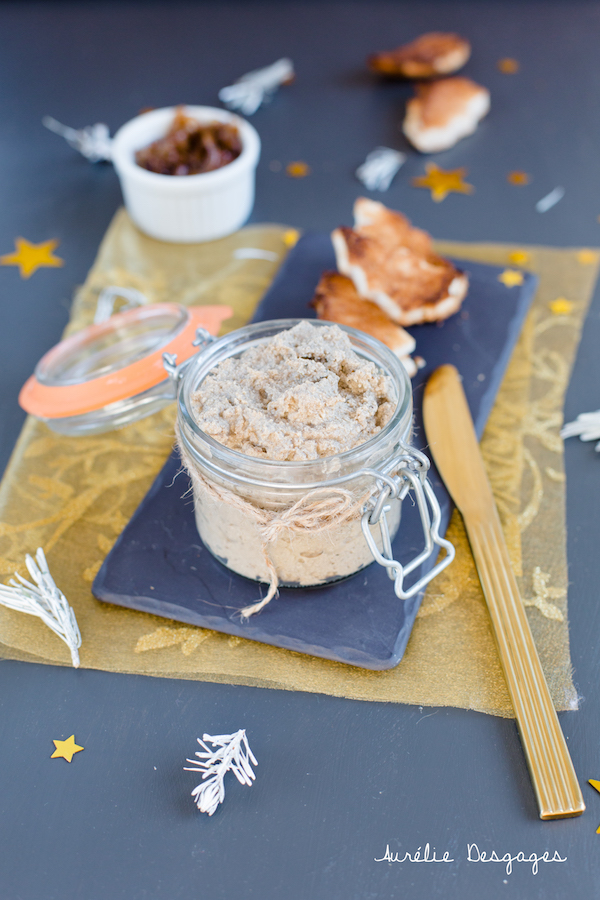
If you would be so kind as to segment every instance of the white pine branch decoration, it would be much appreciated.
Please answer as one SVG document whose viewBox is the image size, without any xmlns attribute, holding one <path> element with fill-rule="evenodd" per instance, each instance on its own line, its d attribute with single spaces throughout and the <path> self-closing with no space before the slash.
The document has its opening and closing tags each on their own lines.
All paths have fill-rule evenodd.
<svg viewBox="0 0 600 900">
<path fill-rule="evenodd" d="M 406 160 L 406 155 L 391 148 L 383 147 L 378 147 L 369 153 L 365 161 L 356 171 L 356 176 L 365 186 L 369 191 L 387 191 L 396 173 Z"/>
<path fill-rule="evenodd" d="M 34 585 L 15 572 L 17 580 L 11 578 L 8 585 L 0 585 L 0 604 L 10 609 L 39 617 L 52 631 L 66 643 L 70 650 L 74 668 L 80 666 L 78 649 L 81 645 L 81 637 L 74 612 L 63 593 L 58 589 L 50 573 L 43 550 L 38 547 L 35 560 L 28 554 L 26 558 L 26 564 Z"/>
<path fill-rule="evenodd" d="M 107 124 L 99 123 L 79 129 L 75 129 L 64 125 L 50 116 L 43 116 L 42 123 L 45 127 L 64 138 L 70 146 L 77 150 L 92 163 L 111 160 L 112 154 L 110 133 Z"/>
<path fill-rule="evenodd" d="M 224 776 L 230 769 L 241 784 L 251 786 L 255 778 L 251 763 L 256 766 L 257 762 L 248 744 L 245 729 L 241 729 L 234 734 L 213 736 L 203 733 L 203 740 L 197 739 L 203 750 L 194 754 L 199 760 L 186 759 L 194 767 L 184 767 L 184 771 L 202 772 L 202 782 L 193 790 L 191 795 L 200 811 L 212 816 L 225 797 Z M 205 742 L 209 741 L 215 749 L 210 749 Z"/>
<path fill-rule="evenodd" d="M 279 86 L 291 82 L 294 78 L 293 62 L 287 58 L 282 58 L 271 65 L 245 74 L 233 84 L 220 90 L 218 95 L 220 100 L 230 109 L 239 111 L 244 115 L 248 116 L 254 114 L 262 104 L 269 101 Z"/>
<path fill-rule="evenodd" d="M 561 437 L 566 438 L 577 435 L 580 435 L 580 440 L 585 441 L 598 440 L 600 437 L 600 410 L 593 412 L 579 414 L 576 420 L 565 425 L 561 431 Z M 595 448 L 596 452 L 600 452 L 600 441 Z"/>
</svg>

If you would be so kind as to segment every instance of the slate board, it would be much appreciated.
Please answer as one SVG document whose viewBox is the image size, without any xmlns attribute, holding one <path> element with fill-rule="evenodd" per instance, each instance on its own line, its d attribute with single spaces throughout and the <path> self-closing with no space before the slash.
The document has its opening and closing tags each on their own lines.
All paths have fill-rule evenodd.
<svg viewBox="0 0 600 900">
<path fill-rule="evenodd" d="M 395 667 L 403 655 L 422 596 L 404 602 L 397 599 L 385 570 L 374 564 L 345 580 L 323 588 L 285 589 L 259 614 L 242 623 L 237 611 L 265 594 L 266 587 L 229 571 L 204 548 L 196 530 L 188 477 L 180 469 L 179 457 L 173 453 L 103 564 L 91 588 L 97 599 L 191 624 L 370 669 L 379 670 Z M 409 328 L 417 340 L 417 352 L 426 362 L 413 381 L 415 415 L 414 446 L 425 448 L 421 410 L 423 387 L 430 373 L 441 364 L 451 362 L 459 368 L 478 436 L 482 432 L 536 288 L 537 278 L 526 273 L 522 286 L 508 288 L 498 280 L 500 268 L 462 261 L 456 264 L 469 273 L 470 288 L 461 312 L 442 323 Z M 336 268 L 329 235 L 311 232 L 303 236 L 287 258 L 255 313 L 254 321 L 294 317 L 315 317 L 308 305 L 323 270 Z M 405 501 L 394 551 L 401 563 L 409 560 L 423 545 L 417 510 Z M 442 510 L 442 534 L 446 529 L 452 509 L 451 501 L 433 465 L 429 475 Z M 435 563 L 431 558 L 412 577 L 416 580 Z"/>
</svg>

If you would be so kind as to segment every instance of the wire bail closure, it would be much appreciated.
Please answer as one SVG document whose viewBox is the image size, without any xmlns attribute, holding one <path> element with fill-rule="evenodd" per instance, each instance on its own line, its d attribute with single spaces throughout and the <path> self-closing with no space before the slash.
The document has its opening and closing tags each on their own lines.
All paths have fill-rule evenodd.
<svg viewBox="0 0 600 900">
<path fill-rule="evenodd" d="M 164 352 L 162 356 L 162 361 L 163 367 L 174 386 L 175 392 L 180 381 L 188 365 L 195 357 L 193 356 L 177 365 L 177 354 Z M 213 343 L 218 339 L 203 327 L 198 327 L 196 330 L 195 338 L 192 342 L 193 346 L 199 348 L 197 352 L 202 352 L 209 344 Z"/>
<path fill-rule="evenodd" d="M 431 463 L 424 454 L 402 443 L 403 453 L 395 457 L 380 470 L 364 468 L 359 474 L 373 476 L 380 491 L 368 500 L 363 510 L 361 521 L 363 534 L 375 561 L 386 569 L 389 578 L 394 581 L 394 590 L 398 598 L 404 600 L 413 597 L 454 560 L 455 548 L 450 542 L 440 536 L 441 511 L 427 474 Z M 411 489 L 414 493 L 420 515 L 425 544 L 424 549 L 405 566 L 394 559 L 386 514 L 391 507 L 385 505 L 388 500 L 395 499 L 402 501 Z M 405 591 L 404 578 L 412 572 L 431 556 L 436 547 L 444 548 L 446 555 L 431 570 Z M 379 525 L 382 542 L 383 554 L 379 549 L 369 527 Z"/>
</svg>

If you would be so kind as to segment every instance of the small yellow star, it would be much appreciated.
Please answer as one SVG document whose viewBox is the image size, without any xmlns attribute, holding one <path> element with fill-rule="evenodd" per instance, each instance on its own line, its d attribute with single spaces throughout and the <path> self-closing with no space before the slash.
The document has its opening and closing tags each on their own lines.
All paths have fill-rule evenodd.
<svg viewBox="0 0 600 900">
<path fill-rule="evenodd" d="M 291 162 L 286 166 L 286 174 L 291 177 L 296 178 L 301 178 L 305 177 L 311 173 L 310 166 L 306 162 L 300 161 L 297 161 Z"/>
<path fill-rule="evenodd" d="M 510 262 L 514 265 L 521 266 L 526 265 L 530 260 L 530 254 L 526 252 L 521 250 L 517 250 L 508 254 L 509 263 Z"/>
<path fill-rule="evenodd" d="M 285 246 L 291 249 L 298 241 L 300 236 L 300 232 L 296 229 L 291 228 L 285 231 L 282 236 L 282 239 Z"/>
<path fill-rule="evenodd" d="M 473 192 L 474 187 L 463 180 L 467 174 L 467 169 L 463 168 L 459 168 L 454 170 L 443 170 L 433 163 L 428 163 L 425 167 L 427 174 L 424 176 L 419 176 L 412 179 L 413 186 L 430 189 L 432 199 L 436 202 L 441 202 L 451 192 L 455 192 L 469 194 Z"/>
<path fill-rule="evenodd" d="M 551 311 L 554 315 L 568 315 L 572 310 L 573 306 L 572 302 L 563 297 L 559 297 L 548 304 Z"/>
<path fill-rule="evenodd" d="M 507 174 L 507 179 L 510 184 L 522 186 L 529 184 L 530 180 L 530 176 L 526 173 L 521 171 L 512 171 Z"/>
<path fill-rule="evenodd" d="M 594 251 L 587 249 L 583 249 L 577 253 L 577 258 L 578 262 L 582 265 L 592 265 L 598 262 L 598 253 Z"/>
<path fill-rule="evenodd" d="M 19 267 L 21 277 L 26 280 L 40 267 L 60 267 L 64 265 L 64 260 L 53 255 L 53 251 L 58 245 L 59 241 L 54 239 L 37 244 L 33 244 L 21 237 L 16 237 L 15 242 L 16 252 L 0 256 L 0 265 L 10 266 L 14 265 Z"/>
<path fill-rule="evenodd" d="M 498 277 L 499 281 L 509 288 L 521 285 L 524 280 L 524 276 L 522 272 L 511 269 L 505 269 Z"/>
<path fill-rule="evenodd" d="M 588 779 L 588 783 L 597 791 L 600 792 L 600 781 L 592 779 Z M 600 834 L 600 826 L 599 826 L 596 831 L 597 834 Z"/>
<path fill-rule="evenodd" d="M 84 747 L 76 744 L 74 739 L 74 735 L 71 735 L 66 741 L 57 740 L 53 740 L 56 749 L 50 758 L 64 758 L 67 762 L 71 763 L 74 754 L 84 750 Z"/>
<path fill-rule="evenodd" d="M 519 70 L 520 64 L 516 59 L 510 58 L 503 58 L 498 61 L 497 66 L 500 71 L 504 74 L 516 74 Z"/>
</svg>

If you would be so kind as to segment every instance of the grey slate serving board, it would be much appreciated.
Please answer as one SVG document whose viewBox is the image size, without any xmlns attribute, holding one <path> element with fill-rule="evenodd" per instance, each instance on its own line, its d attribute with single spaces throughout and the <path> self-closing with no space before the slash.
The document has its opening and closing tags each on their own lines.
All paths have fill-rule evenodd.
<svg viewBox="0 0 600 900">
<path fill-rule="evenodd" d="M 242 623 L 238 610 L 264 596 L 265 587 L 235 574 L 216 561 L 202 545 L 195 526 L 188 477 L 180 471 L 179 457 L 173 453 L 103 564 L 93 584 L 93 593 L 98 599 L 297 651 L 372 669 L 386 669 L 397 665 L 403 655 L 422 595 L 407 601 L 398 601 L 385 571 L 376 564 L 341 582 L 324 588 L 286 589 L 258 615 Z M 470 289 L 461 312 L 443 323 L 411 328 L 417 340 L 417 351 L 427 363 L 413 380 L 415 412 L 415 446 L 424 447 L 421 407 L 422 389 L 432 369 L 451 361 L 459 368 L 478 435 L 482 432 L 535 290 L 536 278 L 526 274 L 522 286 L 508 288 L 497 279 L 502 269 L 473 263 L 459 263 L 469 273 Z M 255 313 L 255 321 L 287 317 L 313 317 L 308 305 L 323 270 L 336 268 L 329 236 L 314 232 L 303 237 L 289 255 Z M 404 563 L 422 547 L 421 527 L 415 507 L 405 501 L 394 552 Z M 430 478 L 442 509 L 442 533 L 448 525 L 452 503 L 433 466 Z M 415 574 L 415 580 L 436 562 L 432 557 Z"/>
</svg>

